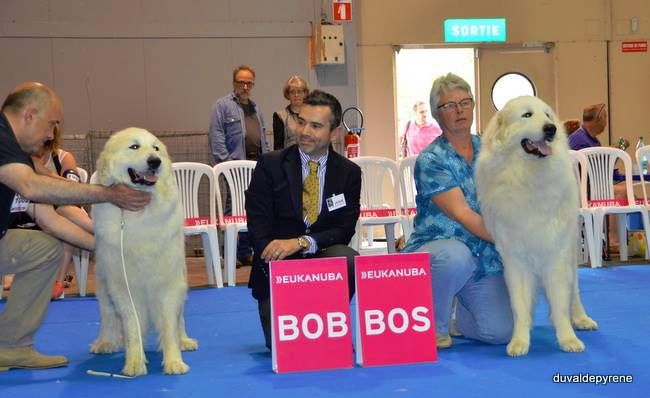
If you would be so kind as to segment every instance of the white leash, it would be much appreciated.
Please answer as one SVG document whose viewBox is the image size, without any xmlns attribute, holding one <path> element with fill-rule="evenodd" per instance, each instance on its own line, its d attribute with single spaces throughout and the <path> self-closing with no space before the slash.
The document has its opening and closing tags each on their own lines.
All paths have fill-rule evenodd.
<svg viewBox="0 0 650 398">
<path fill-rule="evenodd" d="M 140 359 L 142 361 L 144 361 L 143 355 L 144 345 L 143 347 L 141 328 L 137 311 L 131 292 L 127 277 L 125 261 L 124 254 L 124 228 L 125 224 L 124 219 L 124 210 L 121 210 L 120 242 L 121 261 L 124 279 L 127 291 L 134 317 L 135 317 L 137 333 L 139 344 L 139 346 L 143 349 L 139 351 Z"/>
<path fill-rule="evenodd" d="M 135 317 L 137 333 L 139 344 L 142 348 L 139 352 L 141 362 L 144 361 L 143 354 L 144 347 L 143 346 L 141 328 L 137 311 L 130 289 L 126 269 L 124 254 L 124 228 L 125 224 L 124 219 L 124 210 L 121 210 L 120 237 L 120 247 L 121 259 L 123 275 L 127 291 L 134 317 Z M 120 374 L 93 370 L 88 369 L 86 372 L 88 375 L 121 378 L 133 378 L 135 377 Z"/>
</svg>

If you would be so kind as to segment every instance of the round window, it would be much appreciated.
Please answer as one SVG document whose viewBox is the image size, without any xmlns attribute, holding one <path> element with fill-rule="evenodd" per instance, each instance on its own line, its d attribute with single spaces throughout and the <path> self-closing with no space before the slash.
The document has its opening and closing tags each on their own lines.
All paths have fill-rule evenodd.
<svg viewBox="0 0 650 398">
<path fill-rule="evenodd" d="M 493 103 L 497 111 L 501 110 L 506 103 L 511 99 L 520 96 L 526 95 L 535 96 L 536 94 L 535 88 L 531 80 L 526 76 L 517 72 L 509 72 L 499 77 L 493 85 L 491 94 Z"/>
</svg>

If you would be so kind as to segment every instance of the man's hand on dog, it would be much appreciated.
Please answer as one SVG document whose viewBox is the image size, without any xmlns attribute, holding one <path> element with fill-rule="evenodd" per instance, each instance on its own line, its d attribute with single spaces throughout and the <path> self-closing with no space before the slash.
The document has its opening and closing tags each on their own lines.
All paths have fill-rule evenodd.
<svg viewBox="0 0 650 398">
<path fill-rule="evenodd" d="M 261 259 L 266 262 L 277 260 L 281 260 L 299 251 L 300 250 L 300 246 L 296 237 L 291 239 L 277 239 L 270 242 L 261 253 Z"/>
<path fill-rule="evenodd" d="M 115 205 L 121 208 L 132 211 L 138 211 L 144 208 L 151 200 L 151 194 L 148 192 L 136 190 L 124 184 L 117 184 L 109 187 L 111 191 L 110 202 Z"/>
</svg>

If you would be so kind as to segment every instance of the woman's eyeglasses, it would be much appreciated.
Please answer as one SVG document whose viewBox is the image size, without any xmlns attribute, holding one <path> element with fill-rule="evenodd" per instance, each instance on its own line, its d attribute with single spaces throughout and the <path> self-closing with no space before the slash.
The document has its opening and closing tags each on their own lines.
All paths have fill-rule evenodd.
<svg viewBox="0 0 650 398">
<path fill-rule="evenodd" d="M 437 109 L 447 111 L 456 111 L 459 107 L 464 110 L 466 110 L 472 108 L 474 104 L 474 102 L 472 98 L 465 98 L 458 102 L 451 101 L 438 106 L 437 105 Z"/>
</svg>

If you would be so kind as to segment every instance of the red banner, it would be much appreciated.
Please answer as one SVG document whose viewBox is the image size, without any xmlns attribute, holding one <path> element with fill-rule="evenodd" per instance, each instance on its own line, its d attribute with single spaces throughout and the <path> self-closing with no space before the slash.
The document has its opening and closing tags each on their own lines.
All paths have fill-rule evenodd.
<svg viewBox="0 0 650 398">
<path fill-rule="evenodd" d="M 247 221 L 247 217 L 245 216 L 224 216 L 224 222 L 225 224 L 238 223 L 246 223 Z"/>
<path fill-rule="evenodd" d="M 437 361 L 437 355 L 429 255 L 425 253 L 373 255 L 355 257 L 357 316 L 356 345 L 357 363 L 368 366 L 429 362 Z"/>
<path fill-rule="evenodd" d="M 392 217 L 397 215 L 397 211 L 393 208 L 394 209 L 381 209 L 361 210 L 360 213 L 360 217 Z"/>
<path fill-rule="evenodd" d="M 353 367 L 352 342 L 350 319 L 347 268 L 347 261 L 344 257 L 315 259 L 272 261 L 270 265 L 271 309 L 273 344 L 272 356 L 273 370 L 279 373 L 299 371 Z"/>
<path fill-rule="evenodd" d="M 628 206 L 628 199 L 606 199 L 604 200 L 588 200 L 588 207 L 598 207 L 619 206 Z M 635 205 L 644 205 L 644 199 L 635 199 Z"/>
<path fill-rule="evenodd" d="M 209 217 L 197 217 L 193 218 L 185 218 L 185 226 L 194 226 L 209 225 L 210 221 Z M 247 223 L 247 216 L 224 216 L 224 224 L 241 223 Z M 217 219 L 217 224 L 219 224 L 218 221 Z"/>
<path fill-rule="evenodd" d="M 185 226 L 195 226 L 210 225 L 210 219 L 207 217 L 197 217 L 193 218 L 186 218 L 185 221 Z"/>
<path fill-rule="evenodd" d="M 406 215 L 416 215 L 417 213 L 417 208 L 410 208 L 406 209 Z"/>
</svg>

